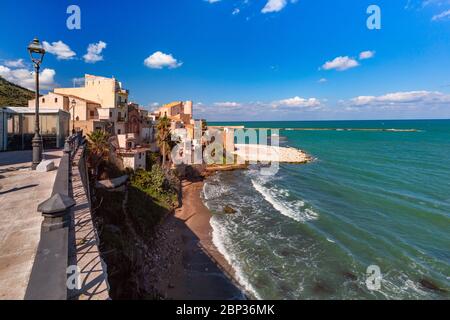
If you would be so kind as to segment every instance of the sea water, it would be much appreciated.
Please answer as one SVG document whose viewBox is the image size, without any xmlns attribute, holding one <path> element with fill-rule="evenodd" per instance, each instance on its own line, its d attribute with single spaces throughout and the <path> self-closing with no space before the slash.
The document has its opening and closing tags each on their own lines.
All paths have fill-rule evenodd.
<svg viewBox="0 0 450 320">
<path fill-rule="evenodd" d="M 222 172 L 207 179 L 203 192 L 203 200 L 213 214 L 211 221 L 214 243 L 235 269 L 239 282 L 254 297 L 260 299 L 448 299 L 450 290 L 450 120 L 403 121 L 261 122 L 238 123 L 249 128 L 285 128 L 279 132 L 281 145 L 299 148 L 310 154 L 316 160 L 306 165 L 282 164 L 277 174 L 271 177 L 261 175 L 258 166 L 253 166 L 247 171 Z M 367 270 L 368 266 L 378 266 L 381 272 L 378 290 L 371 290 L 367 285 Z M 223 214 L 223 209 L 227 204 L 237 210 L 237 214 Z M 323 130 L 298 131 L 298 128 L 327 128 Z M 366 131 L 361 129 L 380 129 Z"/>
</svg>

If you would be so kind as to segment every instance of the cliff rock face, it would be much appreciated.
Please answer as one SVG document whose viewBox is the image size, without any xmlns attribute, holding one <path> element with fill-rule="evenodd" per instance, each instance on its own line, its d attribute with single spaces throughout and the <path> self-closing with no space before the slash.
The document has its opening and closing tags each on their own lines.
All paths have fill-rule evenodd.
<svg viewBox="0 0 450 320">
<path fill-rule="evenodd" d="M 94 206 L 96 210 L 94 216 L 101 243 L 100 250 L 108 268 L 108 280 L 110 287 L 110 295 L 113 300 L 132 299 L 164 299 L 156 285 L 174 262 L 170 260 L 177 255 L 168 252 L 175 249 L 173 241 L 168 241 L 167 228 L 162 228 L 161 223 L 170 211 L 160 206 L 150 197 L 131 186 L 124 191 L 112 191 L 104 189 L 95 189 L 95 195 Z"/>
<path fill-rule="evenodd" d="M 5 106 L 21 106 L 25 107 L 28 106 L 28 101 L 34 98 L 34 92 L 14 84 L 0 77 L 0 107 Z"/>
</svg>

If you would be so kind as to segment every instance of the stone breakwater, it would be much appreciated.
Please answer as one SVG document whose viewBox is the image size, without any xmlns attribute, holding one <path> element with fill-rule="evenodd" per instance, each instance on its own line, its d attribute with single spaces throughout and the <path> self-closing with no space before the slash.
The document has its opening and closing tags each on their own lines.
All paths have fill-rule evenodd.
<svg viewBox="0 0 450 320">
<path fill-rule="evenodd" d="M 306 163 L 312 161 L 312 157 L 303 151 L 295 148 L 274 146 L 263 145 L 247 144 L 236 144 L 233 154 L 237 155 L 241 162 L 269 162 L 292 163 Z"/>
</svg>

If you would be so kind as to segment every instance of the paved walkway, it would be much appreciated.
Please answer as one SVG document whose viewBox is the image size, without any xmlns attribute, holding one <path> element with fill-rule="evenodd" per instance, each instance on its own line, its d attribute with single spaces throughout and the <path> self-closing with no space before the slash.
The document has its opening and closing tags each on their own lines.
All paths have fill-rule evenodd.
<svg viewBox="0 0 450 320">
<path fill-rule="evenodd" d="M 73 172 L 72 183 L 74 198 L 76 204 L 72 211 L 74 222 L 74 230 L 71 230 L 71 235 L 75 240 L 69 254 L 70 264 L 78 265 L 79 271 L 79 279 L 82 289 L 69 291 L 68 299 L 87 300 L 109 300 L 109 287 L 107 279 L 107 269 L 106 265 L 102 259 L 99 248 L 99 241 L 97 233 L 93 223 L 90 204 L 87 192 L 83 185 L 79 167 L 73 166 Z M 75 156 L 74 162 L 79 163 L 81 155 L 80 149 Z"/>
<path fill-rule="evenodd" d="M 50 197 L 57 170 L 43 174 L 31 171 L 31 152 L 26 151 L 0 153 L 0 299 L 23 299 L 25 294 L 40 237 L 42 217 L 37 211 L 38 204 Z M 62 155 L 61 151 L 46 152 L 45 159 L 54 159 L 57 166 L 59 163 L 59 159 Z"/>
</svg>

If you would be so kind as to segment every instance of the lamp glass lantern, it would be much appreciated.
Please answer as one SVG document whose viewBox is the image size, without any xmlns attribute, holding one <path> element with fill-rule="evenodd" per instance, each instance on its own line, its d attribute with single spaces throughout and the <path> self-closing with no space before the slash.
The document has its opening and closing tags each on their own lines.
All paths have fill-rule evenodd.
<svg viewBox="0 0 450 320">
<path fill-rule="evenodd" d="M 35 64 L 39 64 L 42 63 L 44 56 L 46 52 L 43 46 L 38 39 L 39 38 L 36 38 L 29 44 L 28 49 L 31 59 Z"/>
</svg>

